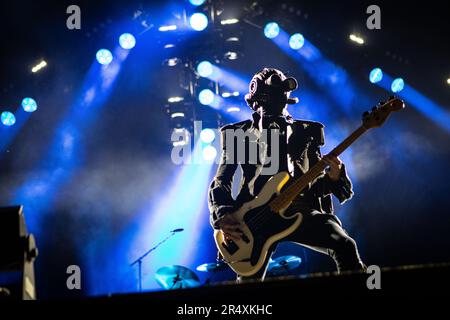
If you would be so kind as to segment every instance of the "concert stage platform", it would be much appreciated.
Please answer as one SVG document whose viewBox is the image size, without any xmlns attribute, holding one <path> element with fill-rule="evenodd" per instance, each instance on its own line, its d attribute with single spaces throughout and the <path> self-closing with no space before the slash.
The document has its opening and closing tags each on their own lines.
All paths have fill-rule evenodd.
<svg viewBox="0 0 450 320">
<path fill-rule="evenodd" d="M 96 299 L 118 300 L 146 300 L 150 302 L 166 303 L 174 305 L 181 305 L 185 303 L 268 303 L 279 301 L 306 299 L 316 299 L 320 297 L 333 297 L 333 299 L 350 298 L 367 299 L 365 298 L 382 299 L 391 297 L 416 298 L 438 296 L 443 296 L 450 285 L 450 263 L 441 263 L 443 264 L 417 265 L 394 267 L 390 268 L 386 267 L 381 269 L 381 289 L 368 289 L 367 281 L 371 274 L 347 272 L 342 274 L 330 273 L 319 273 L 296 277 L 283 277 L 268 279 L 264 282 L 252 281 L 237 284 L 233 282 L 226 282 L 197 288 L 141 293 L 143 294 L 113 295 Z"/>
</svg>

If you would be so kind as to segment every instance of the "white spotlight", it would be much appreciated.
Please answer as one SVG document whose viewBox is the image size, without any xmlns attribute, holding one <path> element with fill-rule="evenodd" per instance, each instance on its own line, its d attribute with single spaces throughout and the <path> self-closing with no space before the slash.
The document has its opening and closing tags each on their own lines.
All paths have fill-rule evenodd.
<svg viewBox="0 0 450 320">
<path fill-rule="evenodd" d="M 231 18 L 229 19 L 221 20 L 221 25 L 226 25 L 235 24 L 239 22 L 239 20 L 235 18 Z"/>
<path fill-rule="evenodd" d="M 363 38 L 354 34 L 350 34 L 349 39 L 352 41 L 357 43 L 361 45 L 365 42 Z"/>
<path fill-rule="evenodd" d="M 185 116 L 186 115 L 182 112 L 175 112 L 171 114 L 171 118 L 174 118 L 181 117 L 181 118 Z"/>
<path fill-rule="evenodd" d="M 171 103 L 175 103 L 183 101 L 184 99 L 183 97 L 176 96 L 168 98 L 168 102 Z"/>
<path fill-rule="evenodd" d="M 175 25 L 169 25 L 165 26 L 160 26 L 158 30 L 162 32 L 171 31 L 177 30 L 177 26 Z"/>
<path fill-rule="evenodd" d="M 32 67 L 31 72 L 34 73 L 38 72 L 38 71 L 47 66 L 47 62 L 44 60 L 43 59 L 40 63 Z"/>
</svg>

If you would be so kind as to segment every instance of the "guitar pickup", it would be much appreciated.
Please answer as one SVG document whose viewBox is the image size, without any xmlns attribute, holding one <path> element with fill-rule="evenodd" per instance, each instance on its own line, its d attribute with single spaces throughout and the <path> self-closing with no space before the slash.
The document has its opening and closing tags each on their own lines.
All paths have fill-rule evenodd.
<svg viewBox="0 0 450 320">
<path fill-rule="evenodd" d="M 222 242 L 222 246 L 226 249 L 229 254 L 232 255 L 239 250 L 239 248 L 234 241 L 230 240 L 225 242 Z"/>
</svg>

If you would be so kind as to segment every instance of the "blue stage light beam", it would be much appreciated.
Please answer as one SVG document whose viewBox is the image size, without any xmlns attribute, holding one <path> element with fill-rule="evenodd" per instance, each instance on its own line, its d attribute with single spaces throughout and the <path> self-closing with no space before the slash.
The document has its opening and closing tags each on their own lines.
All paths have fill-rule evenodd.
<svg viewBox="0 0 450 320">
<path fill-rule="evenodd" d="M 19 107 L 14 114 L 15 121 L 14 125 L 10 126 L 5 126 L 4 124 L 0 124 L 0 159 L 5 154 L 4 152 L 6 151 L 15 137 L 20 131 L 26 123 L 31 115 L 31 113 L 26 111 L 21 107 Z"/>
<path fill-rule="evenodd" d="M 424 95 L 403 81 L 403 89 L 399 92 L 395 93 L 397 97 L 404 99 L 407 105 L 410 105 L 427 118 L 434 122 L 442 128 L 449 132 L 450 132 L 450 113 L 442 106 L 441 106 Z M 388 91 L 392 91 L 392 85 L 395 80 L 394 78 L 385 72 L 383 78 L 377 85 Z"/>
<path fill-rule="evenodd" d="M 337 65 L 323 55 L 318 48 L 311 43 L 307 38 L 303 38 L 303 46 L 298 49 L 294 49 L 289 45 L 290 37 L 281 27 L 278 35 L 271 39 L 279 48 L 294 60 L 298 62 L 302 69 L 304 69 L 310 78 L 335 101 L 336 101 L 344 113 L 350 114 L 358 91 L 355 87 L 345 69 Z M 369 100 L 360 94 L 358 97 L 358 106 Z"/>
<path fill-rule="evenodd" d="M 234 107 L 237 106 L 237 104 L 229 101 L 211 91 L 210 89 L 204 89 L 199 93 L 198 98 L 200 103 L 205 106 L 210 107 L 221 112 L 222 113 L 227 113 L 227 111 L 230 107 Z M 244 112 L 241 112 L 239 116 L 243 116 Z M 243 105 L 242 104 L 242 102 L 239 102 L 238 105 Z M 246 116 L 249 113 L 245 113 Z"/>
<path fill-rule="evenodd" d="M 114 83 L 119 73 L 121 64 L 127 55 L 127 51 L 119 47 L 115 52 L 117 58 L 109 64 L 101 65 L 96 62 L 92 64 L 85 79 L 79 96 L 68 109 L 66 114 L 56 130 L 55 135 L 48 152 L 37 165 L 36 169 L 19 189 L 14 192 L 15 196 L 12 203 L 22 203 L 27 211 L 27 222 L 30 231 L 38 238 L 44 230 L 39 226 L 44 213 L 48 211 L 58 194 L 63 188 L 64 184 L 68 182 L 74 174 L 80 163 L 82 155 L 82 133 L 96 118 L 110 95 Z"/>
<path fill-rule="evenodd" d="M 154 207 L 147 209 L 139 228 L 131 241 L 133 243 L 132 247 L 128 252 L 128 261 L 132 261 L 145 252 L 153 245 L 159 242 L 167 236 L 169 231 L 178 228 L 184 228 L 183 232 L 178 233 L 168 241 L 159 247 L 157 253 L 157 258 L 149 256 L 143 264 L 143 290 L 163 290 L 155 281 L 154 276 L 158 268 L 168 265 L 182 265 L 195 268 L 194 262 L 202 258 L 204 254 L 197 249 L 201 236 L 201 230 L 209 225 L 208 213 L 206 206 L 207 193 L 212 174 L 213 162 L 200 161 L 201 163 L 192 162 L 179 167 L 179 173 L 175 179 L 168 179 L 171 183 L 163 188 L 168 191 L 161 194 L 160 201 Z M 193 153 L 199 155 L 199 160 L 202 156 L 202 141 L 196 141 Z M 137 279 L 137 267 L 134 271 Z M 135 288 L 137 289 L 137 280 Z"/>
<path fill-rule="evenodd" d="M 251 77 L 246 76 L 239 73 L 211 63 L 208 61 L 203 61 L 198 64 L 196 69 L 200 76 L 205 77 L 211 80 L 219 83 L 220 85 L 229 90 L 241 93 L 248 93 L 248 85 L 250 81 Z"/>
</svg>

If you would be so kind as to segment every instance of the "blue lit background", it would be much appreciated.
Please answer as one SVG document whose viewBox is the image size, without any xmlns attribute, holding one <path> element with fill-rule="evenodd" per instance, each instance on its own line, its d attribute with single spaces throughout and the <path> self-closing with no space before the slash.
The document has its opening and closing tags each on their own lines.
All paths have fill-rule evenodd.
<svg viewBox="0 0 450 320">
<path fill-rule="evenodd" d="M 40 36 L 39 40 L 49 48 L 58 49 L 57 44 L 64 43 L 67 50 L 49 50 L 49 65 L 37 82 L 24 84 L 19 97 L 10 92 L 1 107 L 13 113 L 17 123 L 11 126 L 0 125 L 0 199 L 2 204 L 24 203 L 28 228 L 36 235 L 40 253 L 36 266 L 40 297 L 48 297 L 78 294 L 65 289 L 65 266 L 78 263 L 83 271 L 83 289 L 79 295 L 95 295 L 137 291 L 137 269 L 128 264 L 157 243 L 175 228 L 185 228 L 144 260 L 144 290 L 160 290 L 154 279 L 154 272 L 163 265 L 182 264 L 194 270 L 200 264 L 213 261 L 216 257 L 206 204 L 206 190 L 217 166 L 209 161 L 177 166 L 171 162 L 170 125 L 163 106 L 173 93 L 162 75 L 161 62 L 168 57 L 156 38 L 178 45 L 176 32 L 158 32 L 156 27 L 140 33 L 133 29 L 128 21 L 114 20 L 95 35 L 88 20 L 85 30 L 91 30 L 90 37 L 62 32 L 54 37 Z M 413 66 L 365 58 L 348 44 L 330 44 L 316 33 L 327 31 L 307 22 L 285 26 L 283 19 L 276 20 L 279 24 L 265 24 L 271 20 L 261 17 L 258 29 L 248 26 L 243 58 L 218 65 L 210 56 L 202 56 L 199 62 L 208 60 L 210 64 L 193 66 L 202 77 L 220 82 L 224 92 L 239 94 L 232 97 L 207 92 L 201 110 L 209 121 L 219 112 L 224 123 L 247 119 L 251 113 L 243 100 L 253 73 L 265 66 L 278 67 L 299 79 L 299 89 L 292 94 L 300 98 L 300 104 L 288 108 L 295 117 L 319 121 L 325 124 L 326 144 L 323 152 L 329 151 L 359 124 L 362 113 L 390 95 L 394 78 L 403 77 L 403 90 L 396 93 L 407 102 L 407 110 L 390 118 L 384 127 L 371 131 L 342 156 L 354 183 L 356 196 L 344 206 L 336 205 L 336 212 L 350 233 L 357 238 L 362 255 L 368 263 L 391 265 L 448 260 L 448 241 L 438 236 L 446 233 L 448 227 L 445 209 L 449 205 L 447 196 L 450 122 L 447 98 L 434 86 L 430 89 L 422 79 L 424 72 L 415 71 Z M 327 257 L 284 243 L 275 255 L 294 254 L 301 256 L 304 262 L 298 273 L 334 270 L 333 262 Z M 189 6 L 189 15 L 197 9 L 186 1 L 180 4 L 155 6 L 153 20 L 155 26 L 172 25 L 171 9 Z M 198 159 L 213 158 L 219 140 L 206 130 L 199 141 L 193 142 Z M 200 37 L 212 27 L 201 18 L 192 22 L 199 32 L 191 32 L 176 49 L 177 54 L 190 53 L 189 40 Z M 229 271 L 212 277 L 212 281 L 233 279 L 233 274 Z M 121 18 L 124 11 L 123 4 L 106 8 Z M 136 46 L 131 47 L 133 40 L 119 42 L 124 31 L 133 34 Z M 100 54 L 101 65 L 95 56 L 100 48 L 108 49 Z M 26 23 L 32 19 L 17 8 Z M 371 74 L 376 65 L 384 72 Z M 22 105 L 23 97 L 31 97 L 36 103 L 29 100 Z M 197 272 L 203 282 L 208 275 Z M 400 229 L 402 236 L 391 239 Z M 106 9 L 99 3 L 98 13 Z M 196 97 L 206 88 L 196 90 Z M 300 32 L 303 37 L 290 37 Z M 5 121 L 12 122 L 8 114 Z"/>
</svg>

